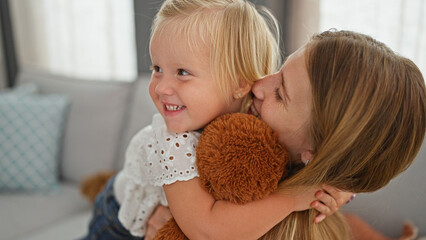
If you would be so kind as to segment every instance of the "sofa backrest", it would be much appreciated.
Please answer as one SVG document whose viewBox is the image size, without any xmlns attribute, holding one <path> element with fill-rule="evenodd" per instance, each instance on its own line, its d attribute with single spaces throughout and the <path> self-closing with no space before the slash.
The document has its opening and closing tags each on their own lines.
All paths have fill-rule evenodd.
<svg viewBox="0 0 426 240">
<path fill-rule="evenodd" d="M 115 168 L 121 169 L 123 165 L 125 157 L 125 152 L 127 148 L 128 144 L 133 136 L 140 130 L 147 125 L 151 124 L 153 115 L 158 112 L 155 106 L 150 97 L 148 90 L 150 79 L 150 75 L 146 74 L 141 76 L 134 84 L 132 88 L 131 103 L 126 110 L 128 110 L 125 124 L 121 141 L 121 146 L 118 152 L 117 160 Z"/>
<path fill-rule="evenodd" d="M 148 81 L 146 76 L 141 80 L 129 82 L 95 81 L 77 79 L 25 70 L 18 75 L 18 83 L 33 82 L 39 86 L 39 93 L 43 94 L 56 93 L 62 93 L 69 96 L 70 102 L 62 147 L 62 155 L 60 161 L 60 175 L 63 179 L 78 182 L 85 177 L 101 170 L 109 170 L 117 168 L 122 165 L 122 156 L 130 135 L 134 134 L 134 129 L 149 123 L 152 117 L 153 106 L 147 94 Z M 138 101 L 133 107 L 133 100 Z"/>
</svg>

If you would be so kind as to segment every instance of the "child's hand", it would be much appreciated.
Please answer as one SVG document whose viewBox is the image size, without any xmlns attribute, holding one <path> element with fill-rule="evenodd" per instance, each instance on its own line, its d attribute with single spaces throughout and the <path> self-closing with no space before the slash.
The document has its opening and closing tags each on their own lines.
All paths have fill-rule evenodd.
<svg viewBox="0 0 426 240">
<path fill-rule="evenodd" d="M 158 205 L 153 214 L 150 217 L 148 221 L 146 234 L 145 236 L 145 240 L 149 240 L 153 239 L 157 232 L 172 216 L 170 211 L 169 208 L 161 205 Z"/>
<path fill-rule="evenodd" d="M 311 204 L 312 208 L 313 208 L 320 212 L 316 217 L 314 221 L 316 224 L 320 222 L 326 218 L 326 216 L 330 216 L 339 210 L 340 207 L 351 200 L 355 195 L 351 192 L 345 192 L 338 189 L 334 187 L 326 185 L 322 185 L 323 190 L 316 192 L 315 196 L 318 200 L 313 201 Z"/>
</svg>

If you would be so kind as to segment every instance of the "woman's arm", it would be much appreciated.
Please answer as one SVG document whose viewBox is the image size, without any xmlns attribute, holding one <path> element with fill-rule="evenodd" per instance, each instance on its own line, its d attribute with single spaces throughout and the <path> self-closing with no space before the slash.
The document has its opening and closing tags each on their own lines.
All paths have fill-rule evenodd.
<svg viewBox="0 0 426 240">
<path fill-rule="evenodd" d="M 310 205 L 315 199 L 315 193 L 319 191 L 320 187 L 300 187 L 296 189 L 289 190 L 288 193 L 274 193 L 263 199 L 243 205 L 239 205 L 224 201 L 215 201 L 212 196 L 201 187 L 197 177 L 188 181 L 181 181 L 168 185 L 163 185 L 171 212 L 173 216 L 183 232 L 191 239 L 257 239 L 269 230 L 292 212 L 311 208 Z"/>
</svg>

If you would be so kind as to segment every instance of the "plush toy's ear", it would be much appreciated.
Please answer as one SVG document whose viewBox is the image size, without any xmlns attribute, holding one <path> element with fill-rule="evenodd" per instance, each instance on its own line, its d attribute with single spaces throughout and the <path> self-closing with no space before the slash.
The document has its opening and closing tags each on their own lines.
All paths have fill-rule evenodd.
<svg viewBox="0 0 426 240">
<path fill-rule="evenodd" d="M 213 196 L 217 200 L 225 200 L 240 204 L 260 199 L 271 193 L 278 187 L 278 183 L 284 173 L 285 166 L 289 159 L 289 155 L 283 146 L 279 143 L 277 134 L 264 122 L 251 115 L 239 113 L 234 113 L 221 116 L 208 125 L 203 131 L 199 140 L 196 152 L 197 166 L 200 177 L 200 182 Z"/>
</svg>

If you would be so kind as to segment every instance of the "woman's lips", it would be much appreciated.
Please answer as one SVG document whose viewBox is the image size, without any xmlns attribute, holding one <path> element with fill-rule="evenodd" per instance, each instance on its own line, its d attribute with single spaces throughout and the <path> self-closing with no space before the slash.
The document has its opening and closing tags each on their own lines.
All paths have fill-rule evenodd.
<svg viewBox="0 0 426 240">
<path fill-rule="evenodd" d="M 252 106 L 251 104 L 249 111 L 250 109 L 251 113 L 251 114 L 255 115 L 254 116 L 259 118 L 260 116 L 256 108 L 255 103 L 253 100 Z"/>
</svg>

